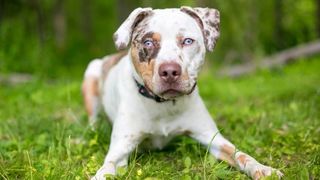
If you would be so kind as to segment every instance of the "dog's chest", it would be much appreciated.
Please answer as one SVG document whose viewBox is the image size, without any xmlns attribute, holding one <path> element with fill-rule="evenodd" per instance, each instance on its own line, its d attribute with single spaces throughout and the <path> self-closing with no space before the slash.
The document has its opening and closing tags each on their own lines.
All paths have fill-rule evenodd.
<svg viewBox="0 0 320 180">
<path fill-rule="evenodd" d="M 187 110 L 185 105 L 184 105 L 180 102 L 174 103 L 170 102 L 166 102 L 168 103 L 160 105 L 157 107 L 155 107 L 147 113 L 145 113 L 146 117 L 146 120 L 150 123 L 149 132 L 150 135 L 159 136 L 173 136 L 177 135 L 182 134 L 186 131 L 185 122 L 186 122 L 185 115 L 185 114 Z"/>
<path fill-rule="evenodd" d="M 192 103 L 190 97 L 184 97 L 175 102 L 171 102 L 157 103 L 152 102 L 151 104 L 147 104 L 147 101 L 144 105 L 149 109 L 142 108 L 144 109 L 140 115 L 143 116 L 142 121 L 141 127 L 148 137 L 152 139 L 164 139 L 168 138 L 170 139 L 175 136 L 188 133 L 188 116 L 187 116 L 189 108 L 188 104 Z"/>
<path fill-rule="evenodd" d="M 154 123 L 152 127 L 150 135 L 157 136 L 164 136 L 164 137 L 168 136 L 172 136 L 177 135 L 182 133 L 182 129 L 183 129 L 180 125 L 179 127 L 179 123 L 175 122 L 168 122 L 168 120 L 166 119 L 162 119 L 152 122 Z"/>
<path fill-rule="evenodd" d="M 184 128 L 183 125 L 178 122 L 174 121 L 170 122 L 169 123 L 167 119 L 162 119 L 155 122 L 154 122 L 153 126 L 148 133 L 146 133 L 145 139 L 143 143 L 143 147 L 151 149 L 158 148 L 156 149 L 161 149 L 173 138 L 178 135 L 187 134 L 189 131 Z"/>
</svg>

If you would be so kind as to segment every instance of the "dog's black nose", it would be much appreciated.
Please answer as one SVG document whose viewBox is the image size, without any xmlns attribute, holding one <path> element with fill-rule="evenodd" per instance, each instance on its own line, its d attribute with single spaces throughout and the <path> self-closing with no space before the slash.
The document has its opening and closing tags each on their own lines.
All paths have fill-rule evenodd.
<svg viewBox="0 0 320 180">
<path fill-rule="evenodd" d="M 177 81 L 181 74 L 181 67 L 178 63 L 170 62 L 168 63 L 164 63 L 160 65 L 158 73 L 159 73 L 160 78 L 166 82 L 167 83 L 173 83 Z"/>
</svg>

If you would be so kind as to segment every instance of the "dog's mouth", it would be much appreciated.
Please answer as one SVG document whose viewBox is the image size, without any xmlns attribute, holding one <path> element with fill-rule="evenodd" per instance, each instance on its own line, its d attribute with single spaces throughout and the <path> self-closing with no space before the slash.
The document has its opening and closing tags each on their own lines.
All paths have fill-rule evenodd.
<svg viewBox="0 0 320 180">
<path fill-rule="evenodd" d="M 188 90 L 183 89 L 179 88 L 168 88 L 164 90 L 160 93 L 158 94 L 162 97 L 166 99 L 173 99 L 184 95 L 188 95 L 192 93 L 193 92 L 195 88 L 197 83 L 195 82 L 192 86 L 190 90 L 188 87 Z"/>
<path fill-rule="evenodd" d="M 161 95 L 161 96 L 167 99 L 170 99 L 178 97 L 184 95 L 184 92 L 182 90 L 174 89 L 168 89 L 159 94 Z"/>
</svg>

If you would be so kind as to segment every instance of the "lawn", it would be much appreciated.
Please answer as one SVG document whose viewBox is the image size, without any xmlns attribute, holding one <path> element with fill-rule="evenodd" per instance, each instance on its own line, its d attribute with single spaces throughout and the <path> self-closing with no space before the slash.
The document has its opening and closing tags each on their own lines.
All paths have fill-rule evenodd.
<svg viewBox="0 0 320 180">
<path fill-rule="evenodd" d="M 278 168 L 285 174 L 284 179 L 320 179 L 320 58 L 314 58 L 295 63 L 282 68 L 260 72 L 235 79 L 215 77 L 212 72 L 204 69 L 199 80 L 200 93 L 222 133 L 242 150 L 248 153 L 263 163 Z M 93 175 L 102 163 L 108 148 L 111 126 L 104 120 L 105 116 L 101 115 L 98 130 L 92 131 L 88 126 L 82 103 L 80 88 L 82 77 L 74 77 L 70 76 L 53 79 L 35 79 L 31 82 L 16 85 L 0 84 L 0 179 L 86 179 Z M 118 179 L 248 179 L 248 177 L 223 162 L 217 161 L 210 156 L 206 156 L 206 149 L 188 137 L 176 137 L 165 150 L 132 154 L 128 168 L 119 170 Z"/>
</svg>

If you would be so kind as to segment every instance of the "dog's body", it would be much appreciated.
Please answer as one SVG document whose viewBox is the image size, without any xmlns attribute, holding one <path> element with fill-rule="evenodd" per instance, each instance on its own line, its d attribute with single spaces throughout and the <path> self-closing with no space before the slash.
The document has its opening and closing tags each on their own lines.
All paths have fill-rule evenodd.
<svg viewBox="0 0 320 180">
<path fill-rule="evenodd" d="M 110 148 L 103 165 L 97 172 L 93 179 L 104 179 L 104 174 L 115 174 L 117 167 L 126 165 L 130 154 L 143 140 L 148 139 L 147 145 L 152 148 L 162 148 L 176 135 L 188 135 L 206 146 L 210 146 L 210 152 L 218 159 L 224 160 L 243 171 L 255 179 L 270 175 L 273 171 L 281 176 L 280 172 L 270 167 L 262 165 L 250 156 L 236 149 L 234 145 L 224 138 L 219 132 L 199 95 L 196 85 L 196 80 L 199 69 L 203 63 L 206 49 L 212 50 L 219 35 L 219 12 L 213 9 L 184 7 L 179 9 L 152 10 L 148 8 L 139 8 L 133 11 L 128 18 L 120 27 L 115 34 L 114 39 L 119 50 L 125 48 L 131 40 L 132 44 L 128 52 L 118 54 L 95 60 L 90 63 L 86 71 L 83 86 L 85 101 L 91 124 L 94 124 L 101 103 L 113 126 Z"/>
</svg>

